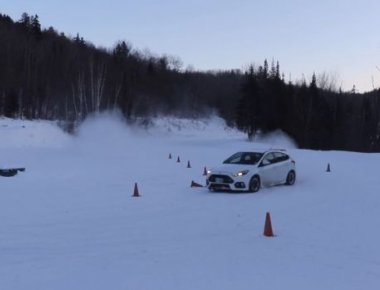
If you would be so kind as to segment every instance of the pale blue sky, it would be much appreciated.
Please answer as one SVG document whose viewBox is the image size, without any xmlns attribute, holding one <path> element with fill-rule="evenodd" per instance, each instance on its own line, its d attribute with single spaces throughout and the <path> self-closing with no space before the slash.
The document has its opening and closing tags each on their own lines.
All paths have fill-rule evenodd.
<svg viewBox="0 0 380 290">
<path fill-rule="evenodd" d="M 270 62 L 272 58 L 278 59 L 287 79 L 291 72 L 293 81 L 305 76 L 308 81 L 314 71 L 318 74 L 326 72 L 336 78 L 338 87 L 342 84 L 344 89 L 351 89 L 354 83 L 359 91 L 367 91 L 380 86 L 380 0 L 347 1 L 337 0 L 302 1 L 298 0 L 276 0 L 260 1 L 237 0 L 233 1 L 219 0 L 110 0 L 106 1 L 40 0 L 31 1 L 13 0 L 0 0 L 0 13 L 9 15 L 17 21 L 23 12 L 38 14 L 43 27 L 53 26 L 60 32 L 75 36 L 77 32 L 87 40 L 98 46 L 111 48 L 117 40 L 127 40 L 136 48 L 143 50 L 147 48 L 158 55 L 167 54 L 180 57 L 186 66 L 191 65 L 197 69 L 222 69 L 241 68 L 250 63 L 261 64 L 266 57 Z"/>
</svg>

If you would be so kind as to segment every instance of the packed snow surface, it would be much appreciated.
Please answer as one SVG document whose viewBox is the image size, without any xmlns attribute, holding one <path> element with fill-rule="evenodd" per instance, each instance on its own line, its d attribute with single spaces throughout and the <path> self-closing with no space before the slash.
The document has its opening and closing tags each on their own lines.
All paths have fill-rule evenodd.
<svg viewBox="0 0 380 290">
<path fill-rule="evenodd" d="M 243 134 L 227 128 L 219 118 L 195 121 L 170 118 L 153 119 L 142 129 L 126 124 L 119 116 L 101 115 L 85 121 L 74 136 L 64 133 L 53 122 L 0 119 L 0 168 L 25 167 L 26 171 L 12 177 L 0 177 L 0 289 L 11 290 L 85 290 L 109 289 L 138 290 L 177 290 L 310 289 L 321 290 L 380 289 L 380 184 L 379 173 L 380 155 L 330 151 L 297 150 L 292 141 L 280 133 L 259 138 L 255 143 L 248 142 Z M 250 150 L 261 147 L 286 147 L 289 153 L 296 161 L 298 182 L 293 186 L 264 187 L 256 194 L 212 193 L 205 188 L 190 188 L 191 180 L 204 184 L 203 168 L 218 165 L 228 156 L 240 150 Z M 266 211 L 271 214 L 275 237 L 269 238 L 262 236 Z M 136 182 L 141 197 L 131 197 Z M 325 172 L 329 162 L 332 172 Z M 186 168 L 189 160 L 192 168 Z"/>
</svg>

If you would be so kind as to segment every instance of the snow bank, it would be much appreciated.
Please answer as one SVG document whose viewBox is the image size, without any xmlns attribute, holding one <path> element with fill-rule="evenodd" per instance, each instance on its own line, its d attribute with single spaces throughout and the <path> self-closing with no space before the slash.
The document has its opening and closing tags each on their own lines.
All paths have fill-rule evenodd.
<svg viewBox="0 0 380 290">
<path fill-rule="evenodd" d="M 159 117 L 143 120 L 139 120 L 133 124 L 128 124 L 122 115 L 118 112 L 107 112 L 91 115 L 81 124 L 77 130 L 74 138 L 60 129 L 55 122 L 39 120 L 41 121 L 16 120 L 5 118 L 0 118 L 1 137 L 0 148 L 14 148 L 33 147 L 38 148 L 61 147 L 66 146 L 75 139 L 75 145 L 102 148 L 119 146 L 120 147 L 126 146 L 131 138 L 152 136 L 158 138 L 166 137 L 185 138 L 194 139 L 198 137 L 205 139 L 232 139 L 247 140 L 246 134 L 227 126 L 224 120 L 216 116 L 212 116 L 209 118 L 195 119 L 191 119 L 171 117 Z M 287 135 L 281 131 L 277 131 L 266 135 L 259 135 L 253 140 L 255 144 L 264 147 L 269 147 L 296 148 L 296 144 Z"/>
<path fill-rule="evenodd" d="M 184 136 L 191 137 L 195 137 L 200 135 L 204 135 L 204 137 L 212 137 L 224 135 L 225 137 L 232 136 L 242 135 L 242 133 L 238 131 L 227 126 L 225 122 L 222 118 L 215 116 L 210 116 L 209 118 L 191 119 L 186 118 L 166 117 L 159 117 L 150 119 L 146 128 L 149 132 L 154 134 Z"/>
<path fill-rule="evenodd" d="M 60 147 L 65 146 L 71 137 L 60 129 L 55 122 L 41 121 L 16 120 L 7 118 L 0 118 L 0 127 L 1 137 L 0 147 L 1 149 L 8 148 L 42 147 Z"/>
</svg>

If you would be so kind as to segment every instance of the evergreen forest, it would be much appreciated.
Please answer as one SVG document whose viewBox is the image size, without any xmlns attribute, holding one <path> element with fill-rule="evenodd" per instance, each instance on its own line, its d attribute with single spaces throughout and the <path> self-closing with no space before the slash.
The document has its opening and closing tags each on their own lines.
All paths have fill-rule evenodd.
<svg viewBox="0 0 380 290">
<path fill-rule="evenodd" d="M 196 118 L 217 114 L 224 119 L 228 125 L 244 131 L 251 140 L 260 134 L 281 130 L 293 138 L 300 148 L 331 150 L 346 150 L 366 152 L 380 152 L 380 88 L 366 93 L 357 93 L 354 88 L 347 92 L 330 84 L 327 80 L 313 74 L 311 81 L 302 80 L 295 83 L 285 79 L 278 61 L 263 61 L 263 65 L 247 65 L 246 70 L 204 71 L 184 69 L 179 58 L 167 55 L 158 56 L 135 49 L 127 41 L 118 41 L 113 48 L 96 47 L 78 35 L 71 37 L 57 31 L 52 27 L 42 29 L 38 16 L 25 13 L 17 21 L 4 14 L 0 14 L 0 116 L 16 118 L 58 120 L 71 125 L 80 123 L 88 114 L 109 110 L 120 110 L 128 122 L 164 115 L 174 115 L 179 117 Z"/>
</svg>

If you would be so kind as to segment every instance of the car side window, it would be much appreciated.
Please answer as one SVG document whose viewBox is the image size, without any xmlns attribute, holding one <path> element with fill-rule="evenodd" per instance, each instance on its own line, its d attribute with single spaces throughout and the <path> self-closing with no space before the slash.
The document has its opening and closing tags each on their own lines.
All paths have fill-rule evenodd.
<svg viewBox="0 0 380 290">
<path fill-rule="evenodd" d="M 261 166 L 264 166 L 269 165 L 273 163 L 274 163 L 275 159 L 275 155 L 274 157 L 273 153 L 268 153 L 264 158 L 261 163 Z"/>
<path fill-rule="evenodd" d="M 273 153 L 275 157 L 275 162 L 278 163 L 276 162 L 281 162 L 289 159 L 289 156 L 283 153 L 279 152 L 275 152 Z"/>
</svg>

